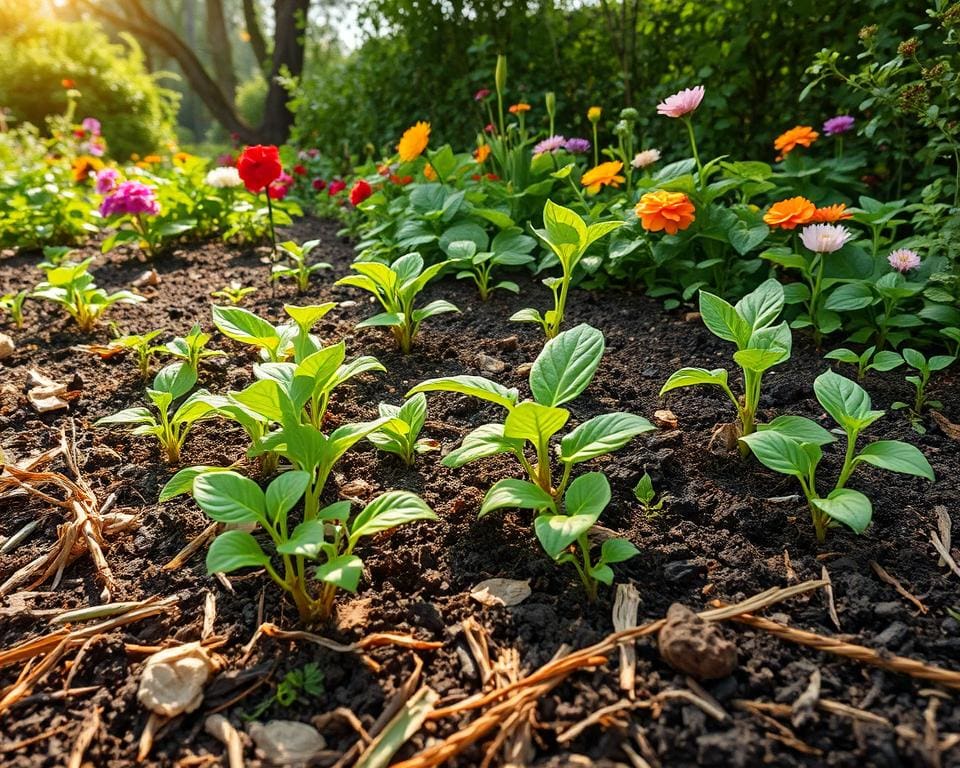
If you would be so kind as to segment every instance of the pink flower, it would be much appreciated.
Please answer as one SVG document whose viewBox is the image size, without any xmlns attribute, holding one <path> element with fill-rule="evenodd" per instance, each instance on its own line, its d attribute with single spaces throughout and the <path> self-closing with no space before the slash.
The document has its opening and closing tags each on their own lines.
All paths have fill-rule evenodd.
<svg viewBox="0 0 960 768">
<path fill-rule="evenodd" d="M 700 85 L 693 88 L 685 89 L 667 98 L 657 106 L 658 114 L 675 118 L 680 118 L 696 110 L 702 101 L 705 94 L 705 87 Z"/>
<path fill-rule="evenodd" d="M 855 118 L 847 115 L 839 115 L 825 121 L 823 125 L 823 133 L 828 136 L 838 135 L 852 130 L 855 124 Z"/>
<path fill-rule="evenodd" d="M 893 269 L 899 272 L 904 273 L 919 266 L 921 262 L 919 255 L 915 251 L 905 248 L 901 248 L 891 252 L 888 257 L 888 262 Z"/>
<path fill-rule="evenodd" d="M 89 155 L 96 157 L 102 157 L 105 153 L 105 144 L 97 137 L 93 137 L 88 143 L 86 148 Z"/>
<path fill-rule="evenodd" d="M 113 191 L 116 187 L 118 182 L 118 171 L 113 168 L 104 168 L 97 173 L 95 177 L 95 188 L 97 193 L 101 195 L 106 195 Z"/>
<path fill-rule="evenodd" d="M 289 191 L 294 182 L 294 178 L 282 170 L 280 176 L 269 185 L 268 189 L 268 193 L 271 199 L 280 200 L 284 199 Z"/>
<path fill-rule="evenodd" d="M 96 118 L 88 117 L 83 119 L 81 125 L 84 131 L 88 132 L 93 136 L 99 136 L 101 133 L 101 123 Z"/>
<path fill-rule="evenodd" d="M 474 96 L 474 100 L 478 102 L 484 101 L 492 92 L 488 89 L 484 88 L 477 91 Z"/>
<path fill-rule="evenodd" d="M 161 211 L 153 188 L 136 181 L 125 181 L 118 185 L 102 202 L 100 208 L 101 215 L 105 218 L 116 215 L 156 215 Z"/>
</svg>

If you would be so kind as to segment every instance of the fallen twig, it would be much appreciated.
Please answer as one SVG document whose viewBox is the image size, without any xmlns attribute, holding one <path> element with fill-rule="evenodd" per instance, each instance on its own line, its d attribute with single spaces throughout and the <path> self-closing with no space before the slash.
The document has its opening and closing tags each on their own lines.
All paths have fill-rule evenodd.
<svg viewBox="0 0 960 768">
<path fill-rule="evenodd" d="M 637 626 L 637 621 L 640 599 L 638 590 L 631 583 L 622 583 L 617 586 L 616 598 L 613 609 L 613 626 L 616 631 L 623 631 Z M 620 662 L 619 685 L 631 700 L 635 697 L 636 651 L 634 642 L 625 642 L 620 645 Z"/>
<path fill-rule="evenodd" d="M 921 614 L 925 614 L 929 611 L 924 604 L 901 585 L 899 581 L 888 573 L 878 562 L 871 560 L 870 563 L 871 567 L 875 573 L 881 580 L 895 589 L 897 593 L 913 604 Z"/>
</svg>

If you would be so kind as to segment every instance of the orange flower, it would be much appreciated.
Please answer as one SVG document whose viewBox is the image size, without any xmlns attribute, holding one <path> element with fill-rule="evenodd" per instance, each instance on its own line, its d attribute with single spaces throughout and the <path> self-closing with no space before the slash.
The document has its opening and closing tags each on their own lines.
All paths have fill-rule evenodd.
<svg viewBox="0 0 960 768">
<path fill-rule="evenodd" d="M 845 203 L 840 203 L 816 209 L 811 221 L 821 223 L 833 223 L 852 218 L 853 214 L 847 211 Z"/>
<path fill-rule="evenodd" d="M 509 107 L 509 112 L 512 114 L 518 114 L 527 112 L 531 110 L 530 104 L 522 102 L 514 104 Z"/>
<path fill-rule="evenodd" d="M 624 164 L 620 161 L 612 161 L 603 163 L 584 173 L 581 179 L 581 185 L 587 188 L 587 191 L 592 194 L 596 193 L 604 186 L 611 186 L 617 189 L 625 180 L 625 176 L 619 175 L 622 170 Z"/>
<path fill-rule="evenodd" d="M 819 133 L 815 131 L 809 126 L 796 126 L 777 137 L 774 143 L 774 148 L 781 153 L 777 160 L 781 159 L 798 146 L 808 147 L 819 137 Z"/>
<path fill-rule="evenodd" d="M 644 229 L 653 232 L 662 230 L 671 235 L 688 228 L 695 219 L 695 206 L 684 193 L 659 190 L 642 195 L 636 207 L 635 211 Z"/>
<path fill-rule="evenodd" d="M 429 140 L 431 129 L 430 123 L 421 121 L 406 130 L 402 136 L 397 148 L 401 162 L 410 162 L 417 159 L 426 150 Z"/>
<path fill-rule="evenodd" d="M 482 144 L 474 151 L 473 156 L 476 162 L 482 164 L 487 160 L 491 153 L 491 147 L 487 144 Z"/>
<path fill-rule="evenodd" d="M 87 181 L 91 173 L 98 171 L 104 167 L 104 163 L 97 158 L 87 155 L 83 155 L 76 158 L 72 161 L 72 174 L 74 181 L 79 183 Z"/>
<path fill-rule="evenodd" d="M 74 89 L 76 84 L 74 80 L 67 78 L 61 79 L 61 86 L 65 89 Z"/>
<path fill-rule="evenodd" d="M 425 178 L 430 181 L 437 181 L 437 175 L 435 170 L 432 165 L 428 163 L 424 168 L 423 171 Z"/>
<path fill-rule="evenodd" d="M 805 198 L 799 196 L 774 203 L 764 215 L 763 219 L 770 227 L 793 230 L 800 225 L 806 224 L 814 220 L 816 208 L 812 202 Z"/>
<path fill-rule="evenodd" d="M 158 155 L 152 154 L 144 157 L 142 162 L 147 165 L 155 164 L 159 164 L 163 162 L 163 158 Z"/>
</svg>

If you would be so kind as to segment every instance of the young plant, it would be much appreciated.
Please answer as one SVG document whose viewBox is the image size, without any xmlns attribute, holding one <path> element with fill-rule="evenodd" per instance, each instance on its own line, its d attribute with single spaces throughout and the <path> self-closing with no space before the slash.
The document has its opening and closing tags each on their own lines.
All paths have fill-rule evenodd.
<svg viewBox="0 0 960 768">
<path fill-rule="evenodd" d="M 247 310 L 239 307 L 212 306 L 214 324 L 221 333 L 235 341 L 259 348 L 261 358 L 271 362 L 280 362 L 295 356 L 302 358 L 319 348 L 319 344 L 310 332 L 316 323 L 338 304 L 332 302 L 322 304 L 300 307 L 284 304 L 284 309 L 292 321 L 275 326 Z"/>
<path fill-rule="evenodd" d="M 231 283 L 218 290 L 210 292 L 211 297 L 217 299 L 223 300 L 234 306 L 240 304 L 246 296 L 250 295 L 256 292 L 257 288 L 253 286 L 244 286 L 238 281 L 232 281 Z"/>
<path fill-rule="evenodd" d="M 504 280 L 493 283 L 493 272 L 495 268 L 521 266 L 529 264 L 535 260 L 531 252 L 536 247 L 536 240 L 515 230 L 503 230 L 495 237 L 487 250 L 479 250 L 477 243 L 471 240 L 461 240 L 453 242 L 447 247 L 447 254 L 453 265 L 460 268 L 456 275 L 457 279 L 472 279 L 477 286 L 482 301 L 487 301 L 494 291 L 500 289 L 519 294 L 519 287 L 515 282 Z"/>
<path fill-rule="evenodd" d="M 480 512 L 480 518 L 496 509 L 509 508 L 531 509 L 540 512 L 534 521 L 535 533 L 543 549 L 556 563 L 568 563 L 576 569 L 590 601 L 596 601 L 599 582 L 611 586 L 614 574 L 609 565 L 627 560 L 638 554 L 637 548 L 624 538 L 609 538 L 603 541 L 599 556 L 595 561 L 591 559 L 591 548 L 589 533 L 610 501 L 611 493 L 609 482 L 602 472 L 590 472 L 573 479 L 564 493 L 562 510 L 555 497 L 526 481 L 512 479 L 500 481 L 487 496 Z"/>
<path fill-rule="evenodd" d="M 146 379 L 149 374 L 151 363 L 155 355 L 168 353 L 167 345 L 154 345 L 154 340 L 163 333 L 164 329 L 158 329 L 144 334 L 134 334 L 119 336 L 111 342 L 111 344 L 132 351 L 142 378 Z"/>
<path fill-rule="evenodd" d="M 405 491 L 390 491 L 377 497 L 357 515 L 350 518 L 350 501 L 339 501 L 311 513 L 306 509 L 301 523 L 294 525 L 289 516 L 308 490 L 312 478 L 306 471 L 286 471 L 272 481 L 265 492 L 254 482 L 232 471 L 223 471 L 199 475 L 193 480 L 193 496 L 203 511 L 214 521 L 234 525 L 258 524 L 267 534 L 272 544 L 272 552 L 266 553 L 252 533 L 242 530 L 229 530 L 218 535 L 208 550 L 206 564 L 208 573 L 229 572 L 248 567 L 264 568 L 274 582 L 290 595 L 297 607 L 301 620 L 306 623 L 329 618 L 337 589 L 355 592 L 363 569 L 363 562 L 353 551 L 361 539 L 417 520 L 436 520 L 436 514 L 415 494 Z M 310 588 L 313 581 L 321 582 L 319 589 Z"/>
<path fill-rule="evenodd" d="M 223 351 L 206 348 L 212 337 L 209 333 L 202 332 L 199 324 L 194 324 L 185 337 L 177 337 L 165 345 L 165 349 L 170 356 L 181 360 L 195 372 L 199 373 L 200 360 L 226 355 Z"/>
<path fill-rule="evenodd" d="M 26 300 L 30 295 L 30 291 L 27 288 L 19 292 L 3 295 L 0 299 L 0 313 L 4 312 L 9 314 L 16 328 L 22 328 L 24 321 L 23 307 Z"/>
<path fill-rule="evenodd" d="M 147 396 L 157 412 L 155 416 L 147 407 L 128 408 L 98 420 L 94 426 L 117 424 L 129 427 L 134 435 L 151 435 L 157 438 L 165 454 L 167 462 L 172 465 L 179 463 L 181 450 L 194 424 L 212 416 L 214 408 L 203 399 L 210 394 L 203 390 L 198 390 L 172 411 L 174 404 L 191 390 L 197 381 L 196 372 L 184 363 L 176 362 L 163 368 L 155 377 L 151 387 L 147 389 Z"/>
<path fill-rule="evenodd" d="M 107 309 L 115 303 L 140 303 L 147 300 L 143 297 L 127 291 L 121 291 L 111 294 L 96 286 L 93 276 L 87 271 L 93 261 L 93 256 L 79 263 L 68 262 L 58 266 L 50 266 L 46 268 L 46 279 L 37 285 L 30 297 L 49 301 L 59 305 L 73 318 L 82 332 L 87 333 L 93 330 Z"/>
<path fill-rule="evenodd" d="M 404 402 L 400 407 L 385 403 L 379 403 L 379 414 L 389 420 L 382 428 L 368 435 L 367 439 L 381 450 L 400 456 L 408 466 L 412 466 L 417 454 L 439 450 L 439 443 L 435 440 L 418 437 L 424 425 L 427 414 L 427 403 L 424 393 L 419 393 Z"/>
<path fill-rule="evenodd" d="M 299 293 L 307 292 L 311 275 L 324 269 L 331 269 L 331 264 L 323 262 L 308 264 L 309 255 L 321 241 L 317 239 L 308 241 L 300 245 L 293 241 L 288 241 L 278 244 L 278 249 L 288 260 L 288 264 L 276 264 L 272 267 L 271 280 L 278 280 L 286 278 L 295 279 Z"/>
<path fill-rule="evenodd" d="M 551 439 L 569 422 L 570 411 L 559 406 L 577 398 L 591 382 L 601 361 L 605 345 L 602 332 L 582 323 L 548 341 L 531 368 L 529 382 L 533 399 L 519 401 L 519 392 L 482 377 L 469 375 L 427 380 L 411 389 L 407 396 L 421 392 L 441 391 L 461 393 L 492 402 L 505 408 L 507 412 L 504 422 L 481 425 L 467 435 L 459 448 L 447 455 L 442 462 L 446 467 L 457 468 L 472 461 L 503 453 L 513 454 L 529 478 L 523 488 L 536 487 L 538 498 L 544 494 L 556 501 L 562 498 L 570 480 L 573 468 L 578 464 L 620 449 L 635 436 L 654 429 L 647 419 L 628 413 L 620 412 L 597 415 L 561 437 L 558 455 L 563 474 L 556 484 L 551 465 Z M 522 481 L 510 480 L 497 483 L 488 491 L 486 499 L 496 496 L 505 483 L 516 484 Z M 534 451 L 531 459 L 527 454 L 528 444 Z"/>
<path fill-rule="evenodd" d="M 642 508 L 647 517 L 653 517 L 661 511 L 665 503 L 670 497 L 665 494 L 661 494 L 659 500 L 653 485 L 652 479 L 646 471 L 633 489 L 634 496 Z"/>
<path fill-rule="evenodd" d="M 375 262 L 357 262 L 350 267 L 360 274 L 343 277 L 336 284 L 358 287 L 373 294 L 385 311 L 359 323 L 356 327 L 390 327 L 399 349 L 406 355 L 410 352 L 423 320 L 438 314 L 461 311 L 447 300 L 436 300 L 419 309 L 413 307 L 418 295 L 443 269 L 447 264 L 442 262 L 425 268 L 423 258 L 416 252 L 397 258 L 390 266 Z"/>
<path fill-rule="evenodd" d="M 734 305 L 715 295 L 700 290 L 700 312 L 704 323 L 713 334 L 736 345 L 733 361 L 741 368 L 744 385 L 743 398 L 736 398 L 728 384 L 728 372 L 724 369 L 683 368 L 671 375 L 661 389 L 660 396 L 680 387 L 707 385 L 720 387 L 734 404 L 738 418 L 737 430 L 741 436 L 752 434 L 756 428 L 755 420 L 761 392 L 762 376 L 768 370 L 790 358 L 792 346 L 792 337 L 789 325 L 785 322 L 774 325 L 784 306 L 784 288 L 774 279 L 769 279 Z"/>
<path fill-rule="evenodd" d="M 600 222 L 588 225 L 576 212 L 547 200 L 543 212 L 544 230 L 533 230 L 558 259 L 562 269 L 561 277 L 546 278 L 543 282 L 551 290 L 554 300 L 554 308 L 542 314 L 534 308 L 521 309 L 509 319 L 520 322 L 534 322 L 540 325 L 548 340 L 556 337 L 562 327 L 567 299 L 575 269 L 592 243 L 624 224 L 623 220 Z"/>
<path fill-rule="evenodd" d="M 826 353 L 824 358 L 857 366 L 857 379 L 862 382 L 869 371 L 874 370 L 882 372 L 892 370 L 902 365 L 904 361 L 900 354 L 887 350 L 877 352 L 875 346 L 870 346 L 859 355 L 855 352 L 847 348 L 839 348 Z"/>
<path fill-rule="evenodd" d="M 901 441 L 882 440 L 869 443 L 857 454 L 856 444 L 860 433 L 885 414 L 872 409 L 871 400 L 867 392 L 855 382 L 828 370 L 815 380 L 814 391 L 817 399 L 826 412 L 839 424 L 847 439 L 843 465 L 835 487 L 824 497 L 817 489 L 817 468 L 822 457 L 822 446 L 836 441 L 832 434 L 810 419 L 797 416 L 781 416 L 769 424 L 759 426 L 758 431 L 742 437 L 758 460 L 768 468 L 797 478 L 808 504 L 818 542 L 824 542 L 828 528 L 843 524 L 860 534 L 871 524 L 872 505 L 868 497 L 862 493 L 845 487 L 855 469 L 864 462 L 880 468 L 933 480 L 934 474 L 927 460 L 917 448 Z"/>
<path fill-rule="evenodd" d="M 274 704 L 286 709 L 291 707 L 295 704 L 308 704 L 310 698 L 319 698 L 325 691 L 325 677 L 317 662 L 309 662 L 301 668 L 294 669 L 287 672 L 277 686 L 275 691 L 264 699 L 245 719 L 256 720 L 263 716 Z"/>
<path fill-rule="evenodd" d="M 937 355 L 927 358 L 919 351 L 909 348 L 905 348 L 902 353 L 903 359 L 909 367 L 915 370 L 920 375 L 911 375 L 904 377 L 915 389 L 915 396 L 912 406 L 904 402 L 894 402 L 891 407 L 895 410 L 909 409 L 910 420 L 915 431 L 922 434 L 925 430 L 920 418 L 925 408 L 943 409 L 943 404 L 939 401 L 930 399 L 927 395 L 926 388 L 933 372 L 942 370 L 953 364 L 957 358 L 952 356 L 942 355 Z"/>
</svg>

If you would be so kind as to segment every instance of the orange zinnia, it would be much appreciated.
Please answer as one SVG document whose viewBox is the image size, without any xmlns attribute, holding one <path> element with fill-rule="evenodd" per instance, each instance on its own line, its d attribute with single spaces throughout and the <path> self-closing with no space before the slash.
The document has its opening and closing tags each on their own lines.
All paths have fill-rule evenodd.
<svg viewBox="0 0 960 768">
<path fill-rule="evenodd" d="M 684 193 L 659 190 L 645 194 L 641 197 L 635 209 L 636 214 L 645 230 L 653 232 L 664 230 L 668 234 L 673 235 L 680 231 L 687 229 L 695 219 L 695 206 Z"/>
<path fill-rule="evenodd" d="M 805 198 L 799 196 L 774 203 L 764 215 L 763 221 L 771 227 L 791 230 L 800 225 L 807 224 L 813 220 L 816 208 L 812 202 Z"/>
<path fill-rule="evenodd" d="M 429 140 L 431 129 L 430 123 L 421 121 L 406 130 L 402 136 L 397 148 L 401 162 L 410 162 L 417 159 L 426 150 Z"/>
<path fill-rule="evenodd" d="M 625 181 L 625 176 L 619 175 L 622 170 L 624 164 L 620 161 L 612 161 L 603 163 L 584 173 L 581 179 L 581 184 L 592 194 L 597 192 L 604 186 L 608 185 L 617 188 Z"/>
<path fill-rule="evenodd" d="M 833 223 L 852 218 L 853 214 L 846 210 L 846 206 L 844 202 L 816 209 L 811 221 L 821 223 Z"/>
<path fill-rule="evenodd" d="M 529 103 L 519 102 L 521 103 L 514 104 L 509 107 L 509 113 L 514 114 L 524 113 L 530 111 L 531 107 Z"/>
<path fill-rule="evenodd" d="M 491 147 L 486 144 L 482 144 L 474 151 L 473 156 L 476 162 L 481 164 L 486 161 L 491 153 Z"/>
<path fill-rule="evenodd" d="M 432 165 L 428 163 L 424 166 L 423 173 L 425 178 L 430 181 L 436 181 L 438 177 L 435 170 Z"/>
<path fill-rule="evenodd" d="M 796 147 L 799 146 L 809 147 L 819 137 L 819 133 L 809 126 L 796 126 L 777 137 L 774 143 L 774 148 L 782 154 L 777 159 L 781 159 Z"/>
</svg>

